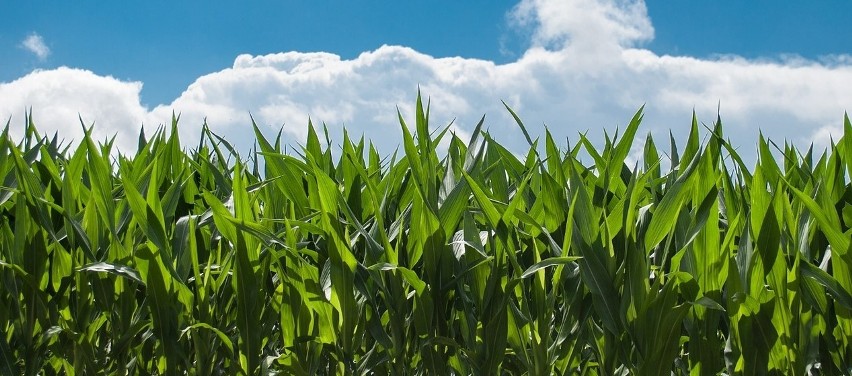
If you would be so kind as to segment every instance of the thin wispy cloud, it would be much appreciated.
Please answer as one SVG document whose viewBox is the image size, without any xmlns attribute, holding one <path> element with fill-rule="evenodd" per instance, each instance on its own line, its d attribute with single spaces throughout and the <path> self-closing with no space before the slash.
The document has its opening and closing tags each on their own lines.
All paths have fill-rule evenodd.
<svg viewBox="0 0 852 376">
<path fill-rule="evenodd" d="M 46 45 L 42 36 L 36 33 L 31 33 L 21 42 L 20 46 L 30 52 L 34 54 L 38 59 L 42 61 L 46 59 L 51 53 L 50 48 Z"/>
</svg>

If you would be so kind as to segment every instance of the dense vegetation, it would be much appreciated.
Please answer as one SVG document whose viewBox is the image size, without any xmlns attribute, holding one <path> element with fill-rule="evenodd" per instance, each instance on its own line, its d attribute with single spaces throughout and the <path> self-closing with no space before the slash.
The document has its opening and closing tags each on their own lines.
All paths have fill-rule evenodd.
<svg viewBox="0 0 852 376">
<path fill-rule="evenodd" d="M 845 118 L 845 135 L 821 155 L 757 139 L 758 163 L 749 169 L 724 137 L 720 121 L 704 130 L 693 118 L 691 134 L 681 149 L 673 139 L 666 154 L 647 136 L 641 163 L 627 163 L 642 116 L 641 109 L 626 128 L 598 150 L 581 134 L 573 145 L 558 145 L 548 133 L 534 141 L 512 111 L 531 146 L 521 158 L 498 143 L 478 124 L 468 145 L 442 127 L 429 134 L 428 113 L 418 98 L 413 136 L 400 115 L 404 152 L 382 158 L 370 144 L 344 136 L 342 145 L 322 144 L 312 125 L 305 146 L 286 153 L 279 136 L 271 145 L 256 128 L 257 152 L 243 160 L 227 142 L 203 127 L 201 143 L 189 152 L 179 144 L 176 122 L 149 138 L 141 134 L 135 155 L 123 155 L 87 136 L 72 149 L 38 133 L 29 116 L 23 140 L 11 140 L 8 123 L 0 141 L 0 374 L 257 374 L 527 374 L 656 375 L 683 374 L 847 374 L 852 372 L 852 228 L 852 124 Z M 446 154 L 435 152 L 440 140 L 450 141 Z"/>
</svg>

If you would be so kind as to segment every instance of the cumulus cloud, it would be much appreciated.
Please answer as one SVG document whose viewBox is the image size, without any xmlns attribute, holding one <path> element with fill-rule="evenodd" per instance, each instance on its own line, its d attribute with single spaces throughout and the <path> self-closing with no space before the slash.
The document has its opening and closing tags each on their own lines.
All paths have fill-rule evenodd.
<svg viewBox="0 0 852 376">
<path fill-rule="evenodd" d="M 21 43 L 20 46 L 25 49 L 34 54 L 40 60 L 44 60 L 48 57 L 51 52 L 49 48 L 45 43 L 42 37 L 38 34 L 32 33 L 25 38 Z"/>
<path fill-rule="evenodd" d="M 62 67 L 56 69 L 35 71 L 10 83 L 0 83 L 0 115 L 7 119 L 13 117 L 10 129 L 13 137 L 22 137 L 25 120 L 23 115 L 28 109 L 32 109 L 37 128 L 44 134 L 58 133 L 59 137 L 69 142 L 82 140 L 84 126 L 88 127 L 94 124 L 94 136 L 99 140 L 115 137 L 117 145 L 126 150 L 133 150 L 134 143 L 148 112 L 146 108 L 140 105 L 141 82 L 126 82 L 107 76 L 101 76 L 86 70 Z"/>
<path fill-rule="evenodd" d="M 728 134 L 748 158 L 759 130 L 778 141 L 788 140 L 801 145 L 826 145 L 829 137 L 838 138 L 843 113 L 852 103 L 852 58 L 839 55 L 819 62 L 787 57 L 753 61 L 730 55 L 705 60 L 686 56 L 661 56 L 641 46 L 655 35 L 643 1 L 630 0 L 522 0 L 509 17 L 519 27 L 531 28 L 531 46 L 515 61 L 505 64 L 460 57 L 436 58 L 402 46 L 384 46 L 351 59 L 342 59 L 336 54 L 289 52 L 257 56 L 238 55 L 232 67 L 197 78 L 176 100 L 148 109 L 139 104 L 140 82 L 125 82 L 85 71 L 66 68 L 34 72 L 15 81 L 0 84 L 0 117 L 33 105 L 40 128 L 65 131 L 79 113 L 103 134 L 119 134 L 119 144 L 131 148 L 141 123 L 152 126 L 168 122 L 173 111 L 181 113 L 180 131 L 188 146 L 195 142 L 202 122 L 246 152 L 254 141 L 249 113 L 268 135 L 274 135 L 282 124 L 291 145 L 304 141 L 309 117 L 317 125 L 327 123 L 333 139 L 339 140 L 343 127 L 356 136 L 364 135 L 388 154 L 397 147 L 400 137 L 396 109 L 413 122 L 413 100 L 418 87 L 431 99 L 433 126 L 453 124 L 453 130 L 466 137 L 483 114 L 487 114 L 486 126 L 497 139 L 520 152 L 527 143 L 500 101 L 512 106 L 535 135 L 542 135 L 545 124 L 558 140 L 576 140 L 577 132 L 586 131 L 594 138 L 625 124 L 641 105 L 647 105 L 642 131 L 666 137 L 671 129 L 676 137 L 685 137 L 693 109 L 707 124 L 715 120 L 718 107 Z"/>
<path fill-rule="evenodd" d="M 632 0 L 595 1 L 591 0 L 554 1 L 550 0 L 524 0 L 512 10 L 511 19 L 521 26 L 534 26 L 534 43 L 538 45 L 581 50 L 587 54 L 599 55 L 613 53 L 620 48 L 634 46 L 639 43 L 652 40 L 654 32 L 644 2 Z"/>
</svg>

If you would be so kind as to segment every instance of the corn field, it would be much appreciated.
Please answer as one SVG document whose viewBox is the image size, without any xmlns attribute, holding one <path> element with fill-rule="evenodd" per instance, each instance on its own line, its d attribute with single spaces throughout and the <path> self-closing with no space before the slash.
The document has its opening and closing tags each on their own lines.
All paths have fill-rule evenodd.
<svg viewBox="0 0 852 376">
<path fill-rule="evenodd" d="M 673 375 L 839 375 L 852 373 L 852 184 L 852 124 L 844 118 L 844 135 L 823 152 L 757 139 L 757 165 L 748 167 L 724 135 L 720 119 L 705 128 L 693 117 L 690 134 L 683 144 L 667 139 L 664 152 L 649 134 L 638 163 L 628 159 L 643 117 L 641 108 L 624 129 L 597 148 L 584 135 L 560 145 L 548 132 L 534 140 L 517 115 L 507 106 L 530 145 L 525 155 L 505 149 L 479 123 L 468 143 L 442 127 L 429 126 L 429 107 L 418 97 L 413 128 L 399 115 L 403 142 L 398 153 L 382 156 L 370 142 L 344 134 L 341 145 L 321 140 L 311 124 L 306 144 L 294 148 L 264 137 L 255 125 L 256 150 L 246 159 L 204 125 L 198 146 L 190 150 L 179 143 L 176 120 L 149 137 L 140 134 L 137 153 L 128 156 L 113 149 L 112 141 L 96 142 L 90 132 L 74 148 L 38 132 L 30 114 L 22 140 L 12 140 L 7 123 L 0 147 L 0 375 L 224 374 L 340 375 Z"/>
</svg>

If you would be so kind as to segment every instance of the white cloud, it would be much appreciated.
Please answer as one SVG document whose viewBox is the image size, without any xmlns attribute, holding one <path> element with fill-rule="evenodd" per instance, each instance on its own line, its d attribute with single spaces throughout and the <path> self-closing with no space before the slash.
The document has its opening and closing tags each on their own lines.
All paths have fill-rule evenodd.
<svg viewBox="0 0 852 376">
<path fill-rule="evenodd" d="M 418 85 L 432 101 L 433 126 L 444 126 L 454 119 L 454 129 L 462 135 L 469 133 L 482 115 L 487 113 L 486 126 L 498 140 L 521 152 L 527 143 L 499 100 L 504 100 L 517 111 L 533 135 L 542 135 L 545 123 L 558 140 L 576 142 L 577 132 L 588 130 L 591 138 L 601 140 L 604 128 L 612 134 L 616 125 L 624 125 L 642 104 L 647 104 L 643 130 L 665 138 L 670 128 L 677 137 L 685 137 L 693 110 L 708 124 L 715 120 L 719 106 L 727 135 L 741 146 L 745 157 L 752 155 L 758 130 L 778 141 L 787 139 L 803 147 L 812 142 L 826 146 L 828 137 L 838 138 L 843 112 L 852 105 L 852 59 L 847 56 L 828 57 L 819 62 L 790 57 L 750 61 L 733 55 L 706 59 L 678 56 L 661 56 L 641 47 L 652 38 L 654 32 L 643 1 L 615 0 L 523 0 L 510 15 L 514 23 L 532 28 L 532 46 L 514 62 L 503 64 L 467 58 L 435 58 L 405 47 L 384 46 L 347 61 L 332 53 L 282 53 L 259 56 L 238 55 L 232 67 L 200 77 L 175 100 L 149 110 L 138 102 L 142 83 L 121 81 L 79 70 L 65 68 L 35 72 L 10 83 L 0 83 L 0 116 L 6 117 L 33 105 L 38 126 L 44 130 L 80 129 L 74 124 L 78 111 L 88 121 L 96 121 L 99 134 L 119 134 L 119 145 L 132 149 L 140 122 L 150 126 L 168 122 L 173 110 L 181 113 L 181 132 L 187 146 L 195 143 L 205 117 L 211 128 L 246 152 L 254 139 L 249 117 L 250 112 L 269 137 L 282 125 L 291 145 L 304 140 L 309 116 L 315 125 L 328 124 L 333 139 L 339 140 L 344 125 L 355 138 L 363 134 L 388 154 L 398 146 L 400 132 L 395 110 L 398 106 L 411 127 L 413 123 L 413 101 Z M 667 139 L 659 138 L 661 148 Z"/>
<path fill-rule="evenodd" d="M 23 114 L 32 107 L 36 126 L 42 134 L 52 134 L 56 132 L 67 141 L 78 141 L 82 139 L 83 131 L 80 119 L 88 126 L 95 124 L 94 135 L 99 141 L 115 136 L 117 145 L 126 150 L 133 150 L 142 122 L 147 113 L 147 109 L 141 106 L 139 95 L 143 85 L 139 82 L 124 82 L 111 77 L 100 76 L 90 71 L 63 67 L 50 70 L 38 70 L 9 83 L 0 83 L 0 116 L 5 120 L 13 117 L 11 131 L 14 137 L 22 137 L 24 120 Z"/>
<path fill-rule="evenodd" d="M 533 42 L 539 45 L 557 47 L 555 48 L 567 47 L 596 55 L 603 53 L 611 53 L 619 48 L 632 46 L 653 39 L 654 32 L 644 2 L 632 0 L 618 0 L 608 1 L 586 0 L 557 1 L 547 0 L 524 0 L 514 8 L 511 15 L 514 21 L 521 25 L 533 26 L 535 29 Z"/>
<path fill-rule="evenodd" d="M 51 52 L 49 48 L 45 43 L 43 39 L 40 35 L 36 33 L 32 33 L 25 38 L 21 43 L 20 46 L 25 49 L 36 55 L 39 60 L 45 60 L 49 56 Z"/>
</svg>

